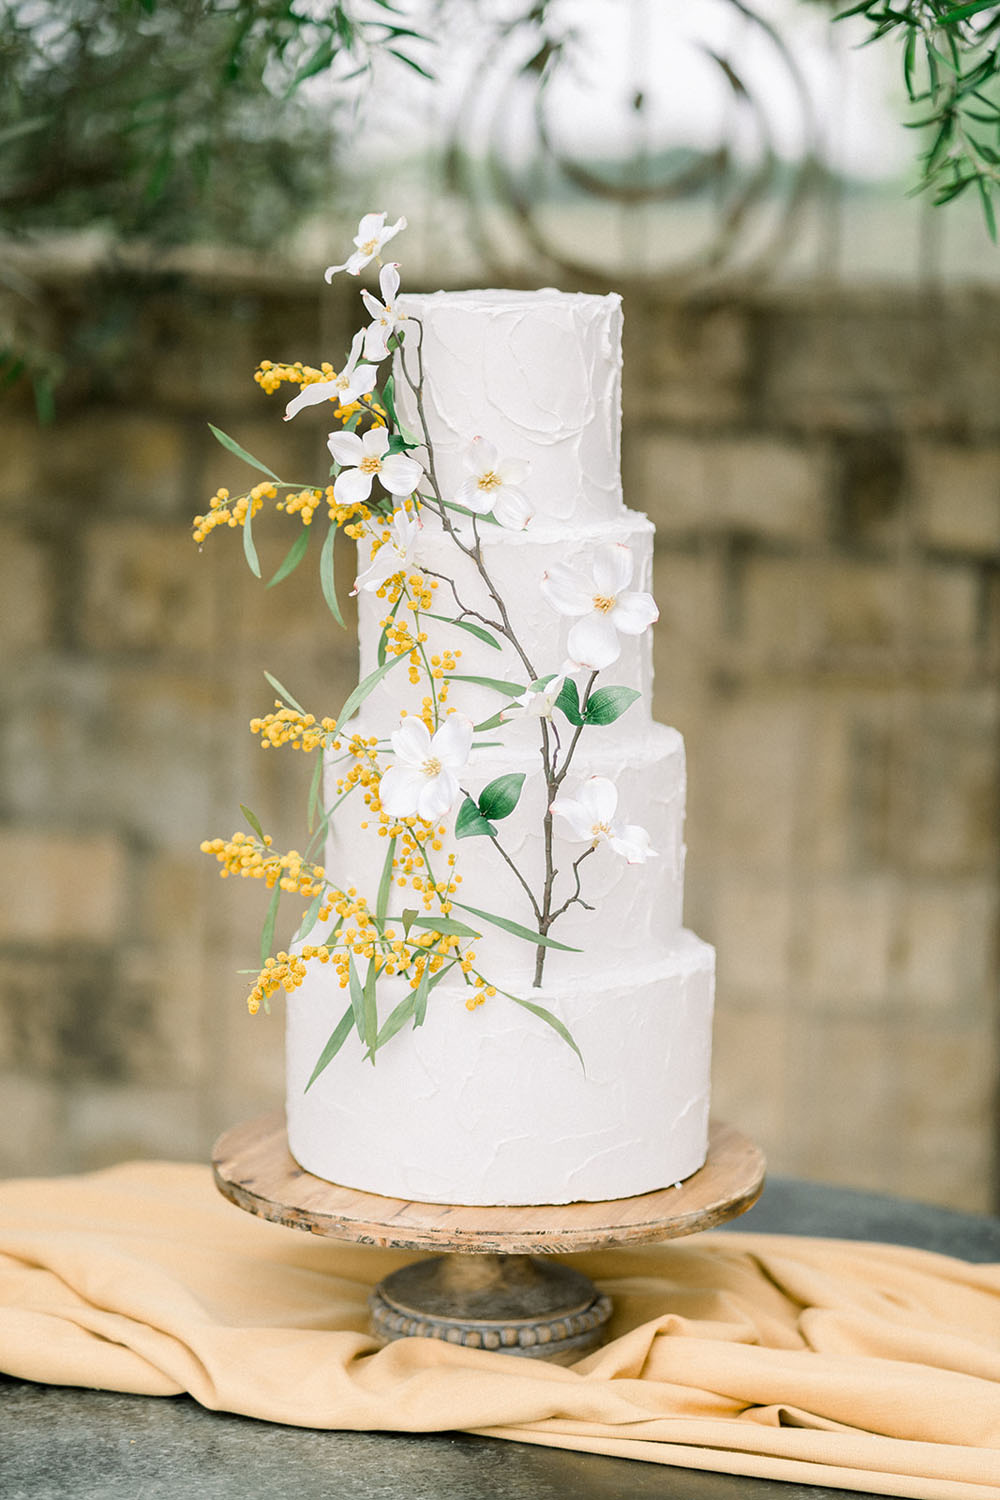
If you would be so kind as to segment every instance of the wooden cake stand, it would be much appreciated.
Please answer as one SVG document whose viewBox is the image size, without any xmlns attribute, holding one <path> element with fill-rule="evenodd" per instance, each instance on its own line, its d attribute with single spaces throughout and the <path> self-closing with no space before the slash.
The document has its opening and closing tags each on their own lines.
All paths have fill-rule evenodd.
<svg viewBox="0 0 1000 1500">
<path fill-rule="evenodd" d="M 301 1169 L 289 1153 L 283 1113 L 276 1112 L 239 1125 L 222 1134 L 212 1151 L 216 1187 L 234 1204 L 267 1220 L 325 1236 L 381 1247 L 447 1252 L 404 1267 L 383 1279 L 370 1298 L 373 1331 L 384 1342 L 408 1336 L 436 1337 L 457 1344 L 568 1363 L 600 1344 L 612 1303 L 580 1272 L 538 1256 L 643 1244 L 683 1236 L 721 1224 L 750 1208 L 763 1188 L 765 1164 L 760 1149 L 729 1125 L 712 1123 L 706 1165 L 679 1186 L 624 1199 L 554 1206 L 476 1207 L 408 1202 L 331 1184 Z"/>
</svg>

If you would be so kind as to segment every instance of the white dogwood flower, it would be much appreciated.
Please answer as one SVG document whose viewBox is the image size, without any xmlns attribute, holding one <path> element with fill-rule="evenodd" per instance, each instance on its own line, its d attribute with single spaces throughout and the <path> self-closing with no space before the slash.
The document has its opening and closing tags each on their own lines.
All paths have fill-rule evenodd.
<svg viewBox="0 0 1000 1500">
<path fill-rule="evenodd" d="M 397 761 L 382 776 L 378 793 L 382 807 L 391 817 L 417 816 L 427 821 L 434 821 L 447 813 L 461 791 L 456 775 L 468 763 L 474 726 L 469 718 L 456 713 L 448 717 L 432 737 L 421 719 L 407 718 L 390 737 Z"/>
<path fill-rule="evenodd" d="M 337 272 L 345 270 L 350 274 L 356 275 L 375 258 L 379 256 L 383 246 L 407 225 L 405 217 L 399 218 L 394 225 L 387 226 L 385 222 L 387 215 L 383 212 L 365 214 L 360 221 L 353 243 L 357 248 L 343 264 L 328 267 L 325 272 L 325 279 L 329 283 Z"/>
<path fill-rule="evenodd" d="M 569 827 L 569 838 L 590 843 L 593 848 L 606 841 L 615 853 L 625 858 L 629 864 L 642 863 L 657 854 L 649 845 L 649 836 L 646 830 L 635 825 L 623 825 L 615 819 L 619 793 L 613 782 L 604 777 L 593 776 L 581 784 L 574 796 L 558 794 L 551 805 L 550 812 L 561 817 Z"/>
<path fill-rule="evenodd" d="M 590 580 L 564 563 L 552 563 L 543 575 L 541 589 L 548 602 L 561 614 L 579 618 L 569 631 L 567 646 L 570 661 L 582 667 L 600 670 L 614 663 L 620 655 L 619 633 L 641 635 L 660 617 L 657 607 L 650 593 L 628 590 L 634 570 L 633 549 L 622 543 L 609 543 L 597 548 Z"/>
<path fill-rule="evenodd" d="M 361 438 L 354 432 L 334 432 L 329 435 L 327 446 L 334 460 L 344 467 L 334 482 L 334 496 L 339 505 L 359 504 L 369 498 L 376 475 L 384 489 L 397 496 L 409 496 L 417 487 L 423 478 L 423 470 L 419 464 L 404 453 L 388 454 L 390 438 L 386 427 L 371 427 Z"/>
<path fill-rule="evenodd" d="M 376 590 L 395 574 L 411 566 L 412 554 L 421 526 L 420 521 L 401 508 L 394 512 L 390 527 L 383 533 L 380 546 L 373 554 L 368 567 L 357 576 L 351 596 L 363 591 Z"/>
<path fill-rule="evenodd" d="M 388 340 L 401 328 L 406 317 L 396 309 L 395 301 L 399 288 L 400 281 L 398 263 L 387 263 L 382 267 L 379 278 L 379 285 L 383 300 L 379 301 L 366 287 L 361 290 L 361 298 L 373 320 L 365 332 L 364 355 L 367 360 L 378 362 L 388 355 Z"/>
<path fill-rule="evenodd" d="M 509 529 L 523 529 L 531 519 L 533 512 L 527 497 L 519 486 L 529 471 L 529 464 L 523 460 L 506 458 L 500 460 L 496 447 L 480 435 L 471 441 L 464 455 L 466 464 L 470 471 L 459 487 L 455 497 L 458 502 L 477 514 L 493 513 L 498 522 Z"/>
<path fill-rule="evenodd" d="M 337 398 L 341 406 L 349 405 L 372 391 L 377 379 L 377 369 L 375 365 L 359 362 L 365 330 L 359 330 L 353 339 L 349 357 L 341 372 L 328 380 L 315 382 L 305 386 L 286 406 L 284 420 L 289 420 L 304 408 L 319 404 L 326 400 Z"/>
<path fill-rule="evenodd" d="M 502 717 L 504 721 L 521 717 L 537 717 L 551 720 L 556 703 L 566 679 L 567 673 L 563 672 L 551 677 L 542 687 L 529 686 L 525 693 L 516 698 L 503 710 Z"/>
</svg>

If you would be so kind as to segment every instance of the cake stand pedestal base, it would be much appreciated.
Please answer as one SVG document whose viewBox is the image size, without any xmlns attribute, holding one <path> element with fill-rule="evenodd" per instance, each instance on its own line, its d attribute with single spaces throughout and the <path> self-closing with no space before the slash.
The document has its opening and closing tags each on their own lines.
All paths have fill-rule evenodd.
<svg viewBox="0 0 1000 1500">
<path fill-rule="evenodd" d="M 370 1298 L 373 1331 L 384 1343 L 403 1337 L 435 1337 L 455 1344 L 559 1362 L 573 1361 L 600 1343 L 612 1310 L 611 1302 L 580 1272 L 547 1258 L 555 1254 L 649 1243 L 682 1236 L 721 1224 L 748 1209 L 761 1193 L 765 1161 L 758 1147 L 730 1126 L 712 1123 L 707 1162 L 698 1172 L 674 1187 L 625 1199 L 555 1205 L 477 1207 L 409 1202 L 334 1185 L 303 1170 L 289 1154 L 283 1114 L 276 1113 L 241 1124 L 221 1135 L 212 1152 L 216 1186 L 232 1203 L 267 1220 L 326 1236 L 383 1247 L 448 1252 L 404 1267 L 383 1279 Z"/>
</svg>

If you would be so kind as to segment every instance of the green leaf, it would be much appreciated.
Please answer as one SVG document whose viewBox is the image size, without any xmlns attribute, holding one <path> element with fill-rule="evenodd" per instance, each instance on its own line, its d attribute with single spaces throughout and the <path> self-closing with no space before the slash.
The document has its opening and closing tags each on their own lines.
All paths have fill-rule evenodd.
<svg viewBox="0 0 1000 1500">
<path fill-rule="evenodd" d="M 317 757 L 309 791 L 307 807 L 307 821 L 309 830 L 311 833 L 315 825 L 317 811 L 320 807 L 324 764 L 323 756 L 321 752 Z"/>
<path fill-rule="evenodd" d="M 384 665 L 387 657 L 388 630 L 385 626 L 380 633 L 377 651 L 377 662 L 380 667 Z M 404 599 L 402 592 L 394 604 L 389 616 L 389 621 L 394 619 Z"/>
<path fill-rule="evenodd" d="M 378 1050 L 402 1028 L 410 1017 L 414 1015 L 416 1004 L 416 992 L 410 991 L 394 1008 L 378 1033 L 374 1047 L 373 1052 Z M 421 985 L 427 973 L 426 967 L 421 980 Z"/>
<path fill-rule="evenodd" d="M 525 691 L 523 686 L 494 678 L 472 675 L 448 674 L 446 680 L 452 682 L 461 682 L 481 686 L 495 691 L 511 698 L 520 697 Z"/>
<path fill-rule="evenodd" d="M 355 1027 L 362 1043 L 366 1042 L 365 1027 L 364 994 L 354 961 L 354 954 L 349 953 L 349 990 Z"/>
<path fill-rule="evenodd" d="M 582 950 L 568 946 L 510 920 L 482 910 L 474 908 L 451 898 L 453 905 L 536 946 L 542 946 L 570 952 L 578 952 Z"/>
<path fill-rule="evenodd" d="M 427 1002 L 431 985 L 431 978 L 429 965 L 425 965 L 417 990 L 413 994 L 414 1028 L 420 1026 L 425 1022 Z M 445 970 L 438 971 L 443 974 Z"/>
<path fill-rule="evenodd" d="M 334 565 L 334 552 L 338 529 L 336 523 L 331 521 L 329 529 L 322 548 L 320 560 L 320 578 L 323 595 L 328 607 L 339 625 L 344 626 L 344 619 L 340 609 L 336 591 Z"/>
<path fill-rule="evenodd" d="M 353 1009 L 349 1005 L 340 1021 L 328 1040 L 323 1049 L 306 1086 L 306 1092 L 338 1053 L 353 1027 L 354 1023 Z"/>
<path fill-rule="evenodd" d="M 388 905 L 389 897 L 392 889 L 393 863 L 396 845 L 396 837 L 392 837 L 387 841 L 388 845 L 377 894 L 376 919 L 380 932 L 383 928 Z"/>
<path fill-rule="evenodd" d="M 276 881 L 271 898 L 261 933 L 260 948 L 261 966 L 263 967 L 273 948 L 276 922 L 280 897 L 282 893 L 280 885 Z"/>
<path fill-rule="evenodd" d="M 240 808 L 246 820 L 254 832 L 262 843 L 266 840 L 260 823 L 257 817 L 248 807 L 241 803 Z"/>
<path fill-rule="evenodd" d="M 435 75 L 413 59 L 400 51 L 390 47 L 386 49 L 389 54 L 409 67 L 426 80 L 435 82 Z"/>
<path fill-rule="evenodd" d="M 508 773 L 493 780 L 483 789 L 478 802 L 479 811 L 484 819 L 501 820 L 508 816 L 515 808 L 520 797 L 526 773 Z"/>
<path fill-rule="evenodd" d="M 579 1048 L 571 1034 L 564 1024 L 553 1014 L 545 1008 L 533 1002 L 527 1001 L 513 995 L 507 995 L 514 1003 L 529 1011 L 547 1024 L 569 1045 L 579 1058 L 582 1067 L 585 1071 L 584 1060 Z"/>
<path fill-rule="evenodd" d="M 374 957 L 369 962 L 363 990 L 364 1027 L 364 1039 L 369 1048 L 374 1063 L 374 1052 L 377 1046 L 378 1024 L 376 994 L 377 972 Z"/>
<path fill-rule="evenodd" d="M 390 437 L 387 451 L 387 456 L 391 456 L 395 454 L 402 453 L 412 450 L 420 445 L 414 441 L 408 441 L 399 433 L 395 433 Z"/>
<path fill-rule="evenodd" d="M 264 474 L 279 484 L 283 483 L 274 471 L 253 456 L 233 439 L 209 422 L 208 426 L 219 443 L 225 448 L 246 463 Z"/>
<path fill-rule="evenodd" d="M 495 836 L 496 831 L 494 827 L 482 817 L 476 804 L 468 795 L 462 803 L 456 818 L 454 832 L 457 839 L 475 836 Z"/>
<path fill-rule="evenodd" d="M 262 575 L 261 568 L 252 533 L 252 502 L 248 501 L 244 522 L 242 530 L 243 536 L 243 547 L 246 560 L 251 572 L 259 579 Z"/>
<path fill-rule="evenodd" d="M 299 926 L 295 940 L 302 940 L 311 932 L 317 920 L 326 895 L 322 888 L 313 899 Z"/>
<path fill-rule="evenodd" d="M 997 222 L 989 185 L 980 176 L 978 184 L 987 231 L 992 241 L 997 243 Z"/>
<path fill-rule="evenodd" d="M 410 929 L 414 923 L 418 920 L 418 909 L 404 909 L 401 920 L 404 932 L 404 938 L 408 937 Z"/>
<path fill-rule="evenodd" d="M 471 938 L 481 938 L 481 932 L 451 918 L 439 916 L 437 917 L 414 917 L 410 925 L 428 930 L 432 930 L 445 935 L 465 936 Z"/>
<path fill-rule="evenodd" d="M 453 625 L 466 631 L 495 649 L 500 650 L 500 644 L 489 631 L 468 621 L 428 613 L 424 617 Z"/>
<path fill-rule="evenodd" d="M 271 588 L 288 576 L 295 570 L 301 561 L 308 547 L 312 527 L 303 526 L 299 535 L 292 544 L 280 566 L 265 586 Z"/>
<path fill-rule="evenodd" d="M 995 8 L 996 0 L 972 0 L 972 3 L 966 3 L 954 8 L 938 20 L 937 24 L 944 26 L 950 25 L 965 19 L 984 10 Z"/>
<path fill-rule="evenodd" d="M 487 719 L 475 725 L 474 728 L 475 732 L 491 730 L 499 727 L 504 722 L 503 717 L 503 709 Z"/>
<path fill-rule="evenodd" d="M 336 721 L 339 727 L 345 725 L 386 674 L 407 658 L 405 653 L 390 659 L 370 673 L 357 687 L 345 703 Z"/>
<path fill-rule="evenodd" d="M 567 677 L 554 706 L 562 711 L 571 724 L 578 727 L 584 723 L 580 708 L 578 691 L 575 683 L 572 678 Z"/>
<path fill-rule="evenodd" d="M 294 698 L 272 674 L 265 670 L 263 674 L 270 685 L 284 702 L 299 713 L 305 715 L 305 711 L 301 704 Z"/>
<path fill-rule="evenodd" d="M 618 719 L 641 694 L 637 689 L 622 686 L 609 686 L 598 690 L 590 694 L 584 712 L 584 722 L 588 725 L 607 725 Z"/>
</svg>

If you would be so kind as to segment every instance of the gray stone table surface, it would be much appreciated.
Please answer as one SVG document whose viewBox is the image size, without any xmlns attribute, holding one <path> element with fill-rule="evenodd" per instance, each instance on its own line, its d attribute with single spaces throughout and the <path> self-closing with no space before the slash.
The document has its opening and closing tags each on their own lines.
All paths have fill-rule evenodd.
<svg viewBox="0 0 1000 1500">
<path fill-rule="evenodd" d="M 289 1428 L 204 1409 L 188 1398 L 154 1398 L 34 1384 L 0 1376 L 0 1497 L 4 1500 L 254 1500 L 471 1500 L 647 1500 L 767 1500 L 857 1500 L 860 1492 L 728 1476 L 453 1433 L 417 1434 L 330 1432 Z M 979 1262 L 1000 1261 L 1000 1220 L 849 1190 L 774 1177 L 756 1206 L 726 1229 L 871 1240 L 910 1245 Z"/>
</svg>

